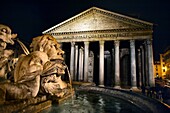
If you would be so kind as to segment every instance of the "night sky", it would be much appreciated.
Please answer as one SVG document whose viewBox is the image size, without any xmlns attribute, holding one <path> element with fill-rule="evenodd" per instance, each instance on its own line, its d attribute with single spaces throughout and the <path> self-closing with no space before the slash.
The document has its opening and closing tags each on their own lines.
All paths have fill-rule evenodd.
<svg viewBox="0 0 170 113">
<path fill-rule="evenodd" d="M 163 53 L 166 48 L 170 45 L 170 39 L 169 41 L 170 33 L 170 5 L 168 0 L 40 0 L 13 0 L 5 0 L 0 2 L 0 23 L 7 25 L 13 30 L 13 33 L 17 33 L 19 39 L 27 45 L 29 45 L 33 37 L 37 36 L 42 35 L 42 31 L 43 31 L 68 19 L 80 13 L 85 10 L 94 6 L 117 13 L 118 13 L 136 18 L 153 23 L 154 25 L 153 43 L 154 55 L 154 59 L 158 61 L 159 53 Z"/>
</svg>

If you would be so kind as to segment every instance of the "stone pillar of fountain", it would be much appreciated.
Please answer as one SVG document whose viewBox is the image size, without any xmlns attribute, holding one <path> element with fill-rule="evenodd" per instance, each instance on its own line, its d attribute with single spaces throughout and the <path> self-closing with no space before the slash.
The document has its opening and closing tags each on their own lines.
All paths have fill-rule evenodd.
<svg viewBox="0 0 170 113">
<path fill-rule="evenodd" d="M 148 55 L 148 66 L 149 74 L 148 72 L 149 79 L 149 83 L 150 87 L 154 87 L 155 86 L 155 82 L 153 72 L 153 64 L 154 66 L 153 61 L 153 54 L 152 41 L 153 40 L 149 39 L 147 41 Z"/>
<path fill-rule="evenodd" d="M 76 82 L 77 78 L 77 72 L 78 68 L 77 70 L 78 64 L 78 45 L 76 45 L 75 48 L 75 66 L 74 64 L 75 68 L 74 66 L 75 70 L 74 79 Z"/>
<path fill-rule="evenodd" d="M 84 62 L 84 81 L 87 82 L 88 80 L 88 65 L 89 51 L 89 42 L 87 41 L 88 42 L 84 42 L 84 48 L 85 46 L 84 54 L 85 56 L 84 59 L 85 57 Z"/>
<path fill-rule="evenodd" d="M 78 79 L 80 81 L 84 80 L 83 79 L 83 68 L 84 54 L 84 48 L 82 46 L 79 50 L 79 73 L 78 76 L 79 74 Z"/>
<path fill-rule="evenodd" d="M 100 52 L 99 65 L 99 86 L 104 86 L 104 41 L 99 41 L 100 47 Z"/>
<path fill-rule="evenodd" d="M 130 62 L 131 66 L 131 89 L 133 90 L 137 89 L 137 85 L 136 74 L 136 59 L 135 55 L 136 57 L 135 52 L 135 41 L 134 40 L 130 40 L 130 54 L 131 64 Z"/>
<path fill-rule="evenodd" d="M 75 47 L 75 42 L 71 42 L 71 48 L 70 61 L 70 70 L 71 78 L 73 81 L 74 73 L 74 61 Z"/>
<path fill-rule="evenodd" d="M 120 41 L 116 41 L 118 40 L 114 41 L 115 51 L 115 88 L 118 88 L 119 90 L 120 86 L 120 60 L 119 51 L 119 47 Z"/>
</svg>

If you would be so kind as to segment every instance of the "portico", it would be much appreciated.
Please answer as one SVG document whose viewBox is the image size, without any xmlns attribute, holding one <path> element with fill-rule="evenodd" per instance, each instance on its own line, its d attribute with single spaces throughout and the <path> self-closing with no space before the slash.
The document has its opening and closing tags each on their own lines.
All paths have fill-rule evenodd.
<svg viewBox="0 0 170 113">
<path fill-rule="evenodd" d="M 148 22 L 133 18 L 123 15 L 105 10 L 99 8 L 93 7 L 69 19 L 50 28 L 43 32 L 43 34 L 48 34 L 52 35 L 56 38 L 58 42 L 63 43 L 63 47 L 65 42 L 70 45 L 70 51 L 68 56 L 70 56 L 70 71 L 73 81 L 93 82 L 97 81 L 96 85 L 105 86 L 105 79 L 109 79 L 111 85 L 118 88 L 123 86 L 121 84 L 128 85 L 133 88 L 139 87 L 142 85 L 147 85 L 154 86 L 153 65 L 152 35 L 153 30 L 153 24 Z M 94 58 L 90 57 L 90 53 L 94 53 Z M 98 50 L 94 49 L 95 48 L 94 43 L 97 44 Z M 126 83 L 129 79 L 131 83 Z M 107 51 L 107 55 L 106 56 L 105 51 Z M 124 73 L 120 72 L 124 70 Z M 105 72 L 110 72 L 110 74 Z"/>
</svg>

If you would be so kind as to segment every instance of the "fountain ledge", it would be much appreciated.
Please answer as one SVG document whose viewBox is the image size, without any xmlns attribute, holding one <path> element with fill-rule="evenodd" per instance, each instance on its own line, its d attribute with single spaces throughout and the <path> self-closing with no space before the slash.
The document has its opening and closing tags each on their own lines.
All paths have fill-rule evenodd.
<svg viewBox="0 0 170 113">
<path fill-rule="evenodd" d="M 89 86 L 81 86 L 75 90 L 81 91 L 85 91 L 94 93 L 98 93 L 106 95 L 111 96 L 122 99 L 126 101 L 128 101 L 133 104 L 137 106 L 141 109 L 145 111 L 147 113 L 170 113 L 170 109 L 162 103 L 159 101 L 155 99 L 146 97 L 146 96 L 130 91 L 120 89 L 116 89 L 112 87 L 105 87 Z"/>
<path fill-rule="evenodd" d="M 5 102 L 0 104 L 0 109 L 1 113 L 25 113 L 23 112 L 28 113 L 26 112 L 36 113 L 48 108 L 52 106 L 52 104 L 59 104 L 63 102 L 67 99 L 72 97 L 73 96 L 75 91 L 74 90 L 73 88 L 72 91 L 68 94 L 61 98 L 59 98 L 52 96 L 40 95 L 34 98 L 27 99 L 23 100 L 15 100 L 11 101 L 13 100 L 5 101 Z"/>
</svg>

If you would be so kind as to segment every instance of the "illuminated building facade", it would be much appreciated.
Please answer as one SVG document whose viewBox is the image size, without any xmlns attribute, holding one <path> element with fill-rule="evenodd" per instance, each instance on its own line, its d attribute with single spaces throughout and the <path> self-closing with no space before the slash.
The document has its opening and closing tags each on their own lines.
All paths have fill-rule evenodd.
<svg viewBox="0 0 170 113">
<path fill-rule="evenodd" d="M 166 78 L 167 68 L 164 58 L 164 55 L 162 54 L 160 54 L 160 61 L 155 61 L 154 64 L 154 74 L 155 78 L 159 77 L 157 78 L 162 78 L 162 79 Z"/>
<path fill-rule="evenodd" d="M 167 78 L 170 79 L 170 49 L 168 49 L 164 52 L 166 53 L 160 54 L 160 61 L 155 61 L 154 64 L 154 73 L 155 79 L 157 77 L 161 78 L 160 77 L 163 79 Z"/>
<path fill-rule="evenodd" d="M 136 88 L 142 85 L 148 85 L 153 86 L 155 85 L 153 69 L 154 64 L 153 61 L 152 38 L 153 28 L 153 24 L 148 22 L 109 11 L 99 8 L 93 7 L 86 10 L 79 14 L 44 31 L 43 34 L 48 34 L 52 35 L 56 38 L 58 42 L 62 43 L 62 49 L 66 52 L 65 56 L 66 62 L 69 66 L 73 81 L 95 82 L 97 85 L 104 86 L 113 86 L 119 88 L 125 86 L 129 86 L 132 88 Z"/>
<path fill-rule="evenodd" d="M 170 79 L 170 49 L 168 48 L 162 56 L 163 56 L 163 59 L 165 63 L 165 69 L 166 75 L 165 73 L 164 78 L 166 78 Z"/>
</svg>

